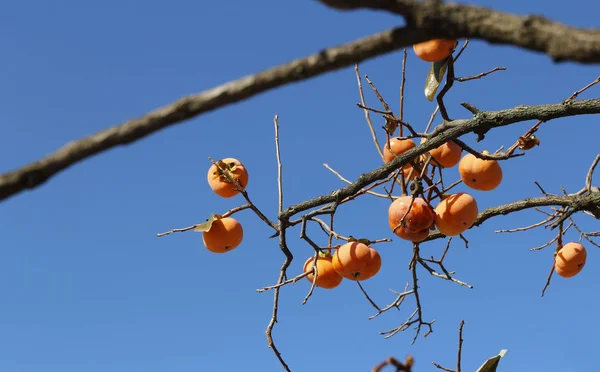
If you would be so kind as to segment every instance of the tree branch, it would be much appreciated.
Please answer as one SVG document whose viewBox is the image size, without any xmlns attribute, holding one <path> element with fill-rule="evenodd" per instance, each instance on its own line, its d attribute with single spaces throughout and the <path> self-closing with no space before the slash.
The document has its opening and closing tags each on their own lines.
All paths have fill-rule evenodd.
<svg viewBox="0 0 600 372">
<path fill-rule="evenodd" d="M 484 222 L 489 219 L 496 216 L 503 215 L 527 209 L 543 206 L 558 206 L 569 207 L 573 213 L 579 211 L 593 211 L 600 208 L 600 192 L 595 192 L 584 195 L 579 195 L 575 194 L 565 195 L 550 195 L 534 198 L 529 198 L 500 206 L 488 208 L 479 214 L 472 227 L 480 226 Z M 446 236 L 437 231 L 430 234 L 423 242 L 445 237 Z"/>
<path fill-rule="evenodd" d="M 582 63 L 600 63 L 600 29 L 586 29 L 571 27 L 537 15 L 521 16 L 476 6 L 439 1 L 393 0 L 318 0 L 331 7 L 347 10 L 356 9 L 365 9 L 382 10 L 403 16 L 409 26 L 427 31 L 429 38 L 465 38 L 486 40 L 494 44 L 513 45 L 526 49 L 545 53 L 556 62 L 575 61 Z"/>
<path fill-rule="evenodd" d="M 572 101 L 569 105 L 555 104 L 532 106 L 520 106 L 510 109 L 491 112 L 481 111 L 471 119 L 454 120 L 450 125 L 440 125 L 427 136 L 428 140 L 421 144 L 397 156 L 391 161 L 370 172 L 362 174 L 354 183 L 325 195 L 290 206 L 280 214 L 280 218 L 286 220 L 295 214 L 319 206 L 339 200 L 354 194 L 367 185 L 375 181 L 382 180 L 395 170 L 399 169 L 411 160 L 444 143 L 471 132 L 484 133 L 491 129 L 529 120 L 546 120 L 582 114 L 593 114 L 600 113 L 600 99 Z M 442 126 L 446 129 L 441 131 Z"/>
<path fill-rule="evenodd" d="M 68 144 L 57 151 L 39 160 L 12 172 L 0 175 L 0 201 L 25 190 L 40 186 L 58 173 L 83 160 L 117 146 L 126 145 L 165 128 L 227 105 L 244 100 L 263 92 L 288 84 L 304 80 L 357 63 L 364 60 L 396 50 L 423 39 L 423 32 L 405 28 L 396 28 L 339 46 L 326 49 L 316 54 L 275 67 L 254 75 L 250 75 L 195 95 L 188 96 L 137 118 Z"/>
<path fill-rule="evenodd" d="M 524 17 L 473 6 L 432 1 L 420 2 L 413 0 L 319 0 L 324 3 L 340 9 L 370 8 L 389 11 L 405 16 L 408 27 L 392 29 L 314 54 L 225 84 L 198 94 L 188 96 L 137 118 L 65 145 L 54 153 L 14 171 L 0 175 L 0 201 L 26 190 L 38 187 L 60 172 L 81 161 L 117 146 L 130 144 L 155 132 L 205 113 L 251 97 L 269 90 L 335 70 L 436 37 L 463 37 L 486 40 L 491 43 L 516 45 L 525 49 L 545 52 L 556 61 L 573 61 L 583 63 L 600 63 L 600 29 L 580 29 L 564 25 L 536 16 Z"/>
</svg>

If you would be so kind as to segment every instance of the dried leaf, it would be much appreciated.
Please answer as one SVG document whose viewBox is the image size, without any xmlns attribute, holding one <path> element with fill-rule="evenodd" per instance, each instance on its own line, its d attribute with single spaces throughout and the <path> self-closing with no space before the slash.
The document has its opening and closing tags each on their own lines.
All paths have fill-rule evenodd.
<svg viewBox="0 0 600 372">
<path fill-rule="evenodd" d="M 447 67 L 447 63 L 452 56 L 449 57 L 441 61 L 431 63 L 429 71 L 426 78 L 425 87 L 424 91 L 425 95 L 429 101 L 433 101 L 435 95 L 443 79 L 446 72 Z"/>
<path fill-rule="evenodd" d="M 521 150 L 529 150 L 534 147 L 540 145 L 540 140 L 533 135 L 529 137 L 520 136 L 518 140 L 518 145 Z"/>
<path fill-rule="evenodd" d="M 476 372 L 496 372 L 500 359 L 506 354 L 507 350 L 503 349 L 504 350 L 501 350 L 499 354 L 493 357 L 488 359 Z"/>
<path fill-rule="evenodd" d="M 217 216 L 213 213 L 211 213 L 210 217 L 204 222 L 200 224 L 196 225 L 195 229 L 194 227 L 194 232 L 205 232 L 209 231 L 214 221 L 217 220 Z"/>
<path fill-rule="evenodd" d="M 391 136 L 393 136 L 398 126 L 398 122 L 392 117 L 388 115 L 385 115 L 384 117 L 386 121 L 384 129 Z"/>
</svg>

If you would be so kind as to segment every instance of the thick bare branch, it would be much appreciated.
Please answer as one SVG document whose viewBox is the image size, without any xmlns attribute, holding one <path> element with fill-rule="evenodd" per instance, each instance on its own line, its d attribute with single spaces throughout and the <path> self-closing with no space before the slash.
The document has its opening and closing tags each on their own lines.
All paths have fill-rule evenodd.
<svg viewBox="0 0 600 372">
<path fill-rule="evenodd" d="M 591 99 L 574 101 L 567 105 L 561 103 L 555 104 L 532 106 L 520 106 L 510 109 L 495 111 L 481 111 L 471 119 L 454 120 L 451 124 L 441 125 L 427 135 L 428 141 L 397 156 L 393 160 L 370 172 L 362 174 L 354 183 L 325 195 L 290 206 L 281 213 L 280 218 L 285 220 L 297 213 L 319 206 L 336 201 L 340 201 L 346 197 L 354 194 L 372 182 L 382 180 L 395 170 L 400 168 L 411 160 L 448 141 L 470 132 L 485 133 L 491 129 L 529 120 L 546 120 L 583 114 L 595 114 L 600 113 L 600 99 Z"/>
<path fill-rule="evenodd" d="M 432 1 L 420 2 L 413 0 L 319 0 L 324 3 L 340 9 L 370 8 L 390 11 L 402 15 L 406 18 L 408 26 L 389 30 L 343 45 L 326 49 L 318 53 L 233 81 L 198 94 L 188 96 L 137 118 L 68 144 L 57 151 L 39 160 L 14 171 L 0 175 L 0 201 L 25 190 L 38 187 L 60 172 L 81 161 L 115 147 L 129 144 L 165 128 L 208 112 L 287 84 L 304 80 L 332 71 L 436 37 L 466 37 L 485 40 L 498 44 L 509 44 L 531 50 L 545 52 L 556 61 L 574 61 L 584 63 L 600 63 L 600 30 L 569 27 L 537 16 L 524 17 L 473 6 Z"/>
<path fill-rule="evenodd" d="M 254 75 L 250 75 L 195 95 L 191 95 L 141 116 L 82 139 L 69 143 L 57 151 L 39 160 L 12 172 L 0 175 L 0 201 L 25 190 L 38 187 L 58 173 L 83 160 L 117 146 L 129 144 L 165 128 L 227 105 L 238 102 L 272 89 L 288 84 L 304 80 L 357 63 L 363 60 L 394 51 L 423 39 L 423 31 L 405 28 L 395 28 L 343 45 L 326 49 L 316 54 L 275 67 Z"/>
<path fill-rule="evenodd" d="M 396 0 L 319 0 L 323 3 L 335 8 L 348 10 L 365 8 L 386 11 L 403 16 L 410 27 L 427 30 L 429 38 L 465 38 L 486 40 L 491 43 L 517 46 L 526 49 L 545 53 L 556 62 L 573 61 L 584 63 L 600 63 L 600 29 L 585 29 L 571 27 L 537 15 L 523 16 L 492 10 L 487 8 L 469 5 L 438 1 Z"/>
<path fill-rule="evenodd" d="M 596 192 L 585 195 L 569 194 L 571 195 L 550 195 L 534 198 L 530 198 L 499 206 L 489 208 L 480 213 L 472 227 L 480 226 L 484 221 L 496 216 L 503 215 L 527 209 L 544 206 L 561 206 L 568 207 L 575 212 L 580 211 L 600 211 L 600 192 Z M 433 240 L 444 237 L 440 232 L 432 232 L 425 241 Z"/>
</svg>

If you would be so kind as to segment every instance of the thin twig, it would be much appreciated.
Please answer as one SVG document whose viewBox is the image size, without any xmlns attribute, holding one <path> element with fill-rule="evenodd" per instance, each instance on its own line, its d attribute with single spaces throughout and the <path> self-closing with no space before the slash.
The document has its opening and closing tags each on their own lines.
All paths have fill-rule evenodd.
<svg viewBox="0 0 600 372">
<path fill-rule="evenodd" d="M 600 76 L 593 81 L 584 87 L 577 91 L 572 94 L 565 102 L 569 102 L 573 100 L 579 96 L 579 94 L 583 93 L 586 90 L 599 83 L 600 83 Z"/>
<path fill-rule="evenodd" d="M 455 81 L 462 82 L 478 79 L 480 79 L 494 72 L 499 71 L 505 71 L 507 67 L 495 67 L 494 69 L 484 72 L 481 73 L 473 76 L 460 78 L 455 78 Z"/>
<path fill-rule="evenodd" d="M 344 182 L 348 184 L 352 184 L 352 182 L 345 178 L 338 172 L 331 168 L 328 164 L 324 163 L 322 165 L 333 173 Z M 387 199 L 389 198 L 389 196 L 384 194 L 378 193 L 371 191 L 367 191 L 367 194 Z"/>
<path fill-rule="evenodd" d="M 403 120 L 404 108 L 404 96 L 406 77 L 406 71 L 407 51 L 405 47 L 403 50 L 402 70 L 401 79 L 400 96 L 399 119 L 402 123 Z M 399 130 L 399 135 L 402 136 L 403 134 L 403 127 L 401 124 Z"/>
<path fill-rule="evenodd" d="M 365 78 L 377 97 L 384 108 L 384 109 L 388 114 L 392 113 L 392 112 L 389 106 L 372 82 L 366 74 Z"/>
<path fill-rule="evenodd" d="M 278 197 L 279 195 L 278 211 L 280 214 L 283 209 L 283 199 L 282 176 L 282 167 L 280 150 L 279 139 L 279 132 L 278 115 L 275 115 L 274 119 L 275 135 L 276 153 L 278 168 L 278 176 L 277 180 L 278 186 Z"/>
<path fill-rule="evenodd" d="M 277 288 L 281 287 L 288 284 L 295 284 L 298 280 L 303 278 L 313 273 L 313 270 L 309 270 L 311 271 L 304 272 L 291 279 L 289 279 L 281 283 L 276 284 L 276 285 L 264 287 L 256 290 L 256 291 L 260 293 Z"/>
<path fill-rule="evenodd" d="M 192 230 L 199 226 L 201 224 L 196 224 L 183 228 L 176 228 L 166 232 L 160 233 L 157 234 L 157 237 L 160 237 L 168 235 L 173 233 L 184 232 Z M 228 217 L 242 210 L 251 208 L 251 204 L 246 204 L 233 208 L 232 209 L 222 214 L 221 217 L 224 218 Z"/>
<path fill-rule="evenodd" d="M 369 302 L 374 308 L 380 312 L 381 312 L 381 309 L 370 297 L 360 282 L 361 281 L 356 281 L 357 284 L 363 294 Z"/>
<path fill-rule="evenodd" d="M 379 154 L 383 160 L 384 156 L 371 120 L 368 108 L 364 108 L 364 112 L 366 120 L 368 124 L 374 143 Z M 362 85 L 358 64 L 355 64 L 355 71 L 359 89 L 359 93 L 362 105 L 366 107 Z"/>
</svg>

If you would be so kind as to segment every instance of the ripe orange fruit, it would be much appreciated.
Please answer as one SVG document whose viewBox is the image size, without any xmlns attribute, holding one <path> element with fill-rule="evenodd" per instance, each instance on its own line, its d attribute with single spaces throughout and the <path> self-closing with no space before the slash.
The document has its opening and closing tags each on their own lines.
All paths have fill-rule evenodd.
<svg viewBox="0 0 600 372">
<path fill-rule="evenodd" d="M 584 247 L 580 243 L 574 242 L 569 242 L 562 247 L 555 256 L 554 268 L 558 275 L 562 277 L 569 278 L 575 276 L 582 270 L 585 265 L 587 257 L 587 253 Z"/>
<path fill-rule="evenodd" d="M 344 278 L 355 281 L 362 281 L 370 278 L 377 274 L 381 267 L 382 262 L 381 257 L 375 249 L 357 241 L 353 241 L 345 244 L 338 248 L 333 256 L 332 263 L 335 271 Z"/>
<path fill-rule="evenodd" d="M 467 186 L 473 189 L 481 191 L 491 191 L 500 185 L 503 177 L 503 172 L 497 160 L 484 160 L 476 157 L 472 154 L 468 153 L 461 160 L 458 167 L 460 177 Z M 484 151 L 483 154 L 489 155 L 489 152 Z"/>
<path fill-rule="evenodd" d="M 392 161 L 396 156 L 401 154 L 417 146 L 411 139 L 403 139 L 399 137 L 391 138 L 390 137 L 389 144 L 386 142 L 383 153 L 384 155 L 384 159 L 385 163 Z"/>
<path fill-rule="evenodd" d="M 417 146 L 411 139 L 403 139 L 399 137 L 394 138 L 390 138 L 389 145 L 386 141 L 383 152 L 384 158 L 384 162 L 387 163 L 393 160 L 397 156 Z M 408 177 L 410 172 L 413 167 L 409 164 L 405 164 L 402 169 L 405 178 Z M 420 175 L 422 167 L 417 167 L 412 173 L 410 180 L 411 180 Z M 413 159 L 415 162 L 419 159 Z"/>
<path fill-rule="evenodd" d="M 429 234 L 429 229 L 434 221 L 434 214 L 432 209 L 423 198 L 415 198 L 413 202 L 412 196 L 402 196 L 392 202 L 388 210 L 388 218 L 389 226 L 396 235 L 403 239 L 414 242 L 419 242 L 424 240 Z M 402 219 L 406 215 L 404 222 L 404 226 L 399 226 Z"/>
<path fill-rule="evenodd" d="M 435 224 L 438 230 L 443 234 L 447 236 L 455 236 L 460 234 L 470 228 L 476 220 L 478 213 L 478 207 L 475 199 L 470 195 L 466 193 L 456 193 L 445 198 L 438 204 L 434 210 L 435 214 Z"/>
<path fill-rule="evenodd" d="M 428 153 L 432 158 L 429 164 L 439 165 L 445 168 L 450 168 L 454 166 L 460 162 L 462 154 L 462 148 L 453 141 L 449 141 L 436 148 L 430 150 Z M 427 140 L 422 137 L 421 144 Z M 424 161 L 426 161 L 427 157 L 424 157 Z"/>
<path fill-rule="evenodd" d="M 343 279 L 335 270 L 332 263 L 332 259 L 331 255 L 327 256 L 323 256 L 319 255 L 317 259 L 316 270 L 318 274 L 315 285 L 322 288 L 328 289 L 332 289 L 340 285 Z M 314 259 L 314 257 L 309 257 L 305 262 L 303 268 L 304 272 L 311 271 Z M 312 283 L 314 279 L 314 272 L 306 276 L 307 280 Z"/>
<path fill-rule="evenodd" d="M 241 243 L 243 239 L 243 229 L 241 224 L 235 219 L 230 217 L 216 219 L 212 224 L 210 230 L 203 233 L 203 243 L 208 250 L 215 253 L 224 253 L 232 250 L 238 247 Z"/>
<path fill-rule="evenodd" d="M 457 44 L 457 40 L 436 39 L 414 44 L 413 49 L 418 58 L 424 61 L 429 62 L 436 62 L 441 61 L 448 57 L 453 51 Z"/>
<path fill-rule="evenodd" d="M 234 158 L 225 158 L 216 162 L 223 168 L 224 172 L 220 171 L 218 167 L 214 164 L 212 164 L 208 171 L 207 178 L 209 185 L 214 192 L 218 195 L 225 198 L 230 198 L 240 193 L 236 188 L 235 182 L 234 184 L 226 177 L 224 171 L 234 179 L 238 181 L 243 189 L 247 186 L 249 178 L 248 172 L 242 163 L 238 160 Z"/>
</svg>

